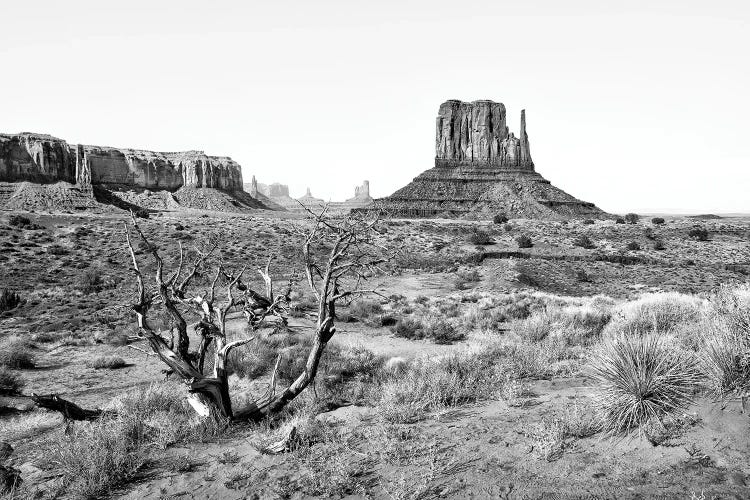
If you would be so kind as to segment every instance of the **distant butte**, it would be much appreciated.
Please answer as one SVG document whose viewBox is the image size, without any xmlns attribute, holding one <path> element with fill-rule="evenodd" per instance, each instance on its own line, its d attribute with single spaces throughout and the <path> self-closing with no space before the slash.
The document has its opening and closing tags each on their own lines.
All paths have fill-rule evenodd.
<svg viewBox="0 0 750 500">
<path fill-rule="evenodd" d="M 519 137 L 514 136 L 506 124 L 506 109 L 504 104 L 486 100 L 468 102 L 449 100 L 440 105 L 436 123 L 436 150 L 434 167 L 417 176 L 411 183 L 385 198 L 375 200 L 374 208 L 381 209 L 393 216 L 414 217 L 489 217 L 501 213 L 511 217 L 559 219 L 573 217 L 601 218 L 609 216 L 592 203 L 581 201 L 553 186 L 536 171 L 531 155 L 527 132 L 525 111 L 521 112 Z"/>
</svg>

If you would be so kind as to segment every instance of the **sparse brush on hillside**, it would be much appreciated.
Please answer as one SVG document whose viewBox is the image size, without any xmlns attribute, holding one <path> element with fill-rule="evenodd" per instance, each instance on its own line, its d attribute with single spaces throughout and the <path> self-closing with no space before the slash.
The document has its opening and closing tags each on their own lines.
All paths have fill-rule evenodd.
<svg viewBox="0 0 750 500">
<path fill-rule="evenodd" d="M 709 241 L 709 232 L 705 228 L 701 227 L 696 227 L 688 231 L 688 236 L 693 239 L 697 241 Z"/>
<path fill-rule="evenodd" d="M 530 237 L 526 235 L 521 235 L 516 238 L 516 242 L 519 248 L 531 248 L 533 247 L 533 243 Z"/>
<path fill-rule="evenodd" d="M 32 346 L 26 341 L 18 337 L 11 337 L 0 342 L 0 366 L 4 366 L 9 368 L 22 369 L 28 369 L 35 367 L 35 357 L 32 350 Z"/>
<path fill-rule="evenodd" d="M 8 368 L 0 365 L 0 395 L 11 395 L 19 393 L 25 384 L 21 376 Z"/>
<path fill-rule="evenodd" d="M 611 312 L 605 309 L 601 309 L 589 306 L 568 306 L 561 308 L 549 308 L 534 314 L 525 320 L 515 323 L 513 329 L 522 339 L 532 342 L 538 342 L 550 336 L 561 338 L 567 345 L 587 345 L 599 338 L 603 330 L 612 318 Z"/>
<path fill-rule="evenodd" d="M 494 241 L 488 232 L 477 228 L 475 228 L 469 235 L 467 241 L 475 245 L 489 245 L 494 244 Z"/>
<path fill-rule="evenodd" d="M 637 214 L 633 213 L 629 213 L 624 216 L 624 221 L 629 224 L 636 224 L 640 220 L 640 216 Z"/>
<path fill-rule="evenodd" d="M 573 245 L 576 246 L 587 249 L 592 249 L 597 247 L 592 241 L 587 235 L 579 235 L 573 240 Z"/>
<path fill-rule="evenodd" d="M 605 340 L 596 350 L 590 360 L 589 368 L 592 376 L 597 383 L 595 401 L 602 416 L 605 429 L 610 432 L 628 432 L 644 425 L 652 419 L 660 421 L 673 413 L 686 409 L 693 400 L 693 395 L 701 383 L 701 377 L 695 359 L 689 354 L 672 346 L 659 336 L 625 335 Z"/>
<path fill-rule="evenodd" d="M 706 301 L 694 296 L 671 292 L 665 293 L 646 294 L 636 300 L 625 303 L 613 311 L 613 319 L 606 329 L 605 334 L 613 334 L 628 333 L 637 334 L 664 333 L 673 331 L 681 325 L 697 322 L 705 310 L 706 306 Z"/>
</svg>

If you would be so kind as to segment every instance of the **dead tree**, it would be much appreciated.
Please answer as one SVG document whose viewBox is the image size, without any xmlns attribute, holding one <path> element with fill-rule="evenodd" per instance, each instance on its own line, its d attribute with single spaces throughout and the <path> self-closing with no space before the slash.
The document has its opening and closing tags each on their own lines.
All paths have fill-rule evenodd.
<svg viewBox="0 0 750 500">
<path fill-rule="evenodd" d="M 362 214 L 354 214 L 337 221 L 330 219 L 325 210 L 319 214 L 312 214 L 312 226 L 307 233 L 302 248 L 307 283 L 318 302 L 317 318 L 313 340 L 304 369 L 285 389 L 276 391 L 276 377 L 280 359 L 278 358 L 265 394 L 240 408 L 233 407 L 228 381 L 229 371 L 229 355 L 233 350 L 253 341 L 255 337 L 228 340 L 226 328 L 230 311 L 243 310 L 252 325 L 269 316 L 282 314 L 289 300 L 291 285 L 284 296 L 274 297 L 273 284 L 268 271 L 270 260 L 261 274 L 266 286 L 266 296 L 253 291 L 242 279 L 246 269 L 231 271 L 218 262 L 207 291 L 201 294 L 190 294 L 190 288 L 196 277 L 206 265 L 216 246 L 212 246 L 198 255 L 183 278 L 185 256 L 181 246 L 178 267 L 170 274 L 165 273 L 165 265 L 157 247 L 151 244 L 132 215 L 130 227 L 126 224 L 125 235 L 137 287 L 137 301 L 132 305 L 140 335 L 169 370 L 184 381 L 187 387 L 189 404 L 202 416 L 215 415 L 227 421 L 259 420 L 282 409 L 305 389 L 315 379 L 322 354 L 336 330 L 334 325 L 336 304 L 353 296 L 375 291 L 364 289 L 363 285 L 387 259 L 383 249 L 374 242 L 374 232 L 378 218 Z M 150 293 L 136 255 L 131 236 L 135 232 L 156 264 L 153 277 L 157 293 Z M 170 337 L 166 338 L 150 324 L 149 317 L 155 305 L 161 306 L 170 316 L 172 325 Z M 74 408 L 81 411 L 68 412 L 68 418 L 90 419 L 98 414 L 96 410 L 84 410 L 60 398 L 55 398 L 56 405 L 61 408 Z M 194 329 L 200 339 L 197 351 L 191 353 L 186 314 L 197 318 Z M 203 372 L 209 347 L 213 347 L 213 367 L 209 374 Z M 320 246 L 331 245 L 327 255 L 320 255 Z M 217 295 L 217 287 L 222 287 L 223 301 Z M 49 398 L 40 396 L 39 403 Z"/>
</svg>

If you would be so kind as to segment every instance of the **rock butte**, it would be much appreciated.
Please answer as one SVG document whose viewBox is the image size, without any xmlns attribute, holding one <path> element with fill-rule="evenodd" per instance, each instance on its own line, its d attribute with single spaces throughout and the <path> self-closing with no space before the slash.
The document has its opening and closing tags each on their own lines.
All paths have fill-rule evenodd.
<svg viewBox="0 0 750 500">
<path fill-rule="evenodd" d="M 593 204 L 579 200 L 552 185 L 535 171 L 527 133 L 525 111 L 521 112 L 519 137 L 514 136 L 506 124 L 506 110 L 504 104 L 486 100 L 468 102 L 449 100 L 440 105 L 436 123 L 436 150 L 434 167 L 417 176 L 411 183 L 385 198 L 376 200 L 372 208 L 381 209 L 394 216 L 415 217 L 491 216 L 502 213 L 512 217 L 532 218 L 603 217 L 609 216 Z"/>
</svg>

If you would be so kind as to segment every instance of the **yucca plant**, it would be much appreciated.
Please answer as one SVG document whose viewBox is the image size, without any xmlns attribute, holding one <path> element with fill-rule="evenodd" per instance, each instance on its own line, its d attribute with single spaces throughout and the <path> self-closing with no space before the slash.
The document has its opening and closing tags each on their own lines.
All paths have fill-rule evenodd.
<svg viewBox="0 0 750 500">
<path fill-rule="evenodd" d="M 602 416 L 605 429 L 610 432 L 628 432 L 639 428 L 651 419 L 662 420 L 671 414 L 687 408 L 692 402 L 694 392 L 701 382 L 695 359 L 691 355 L 668 344 L 659 336 L 623 335 L 606 341 L 594 352 L 590 364 L 591 374 L 598 384 L 595 403 Z"/>
</svg>

